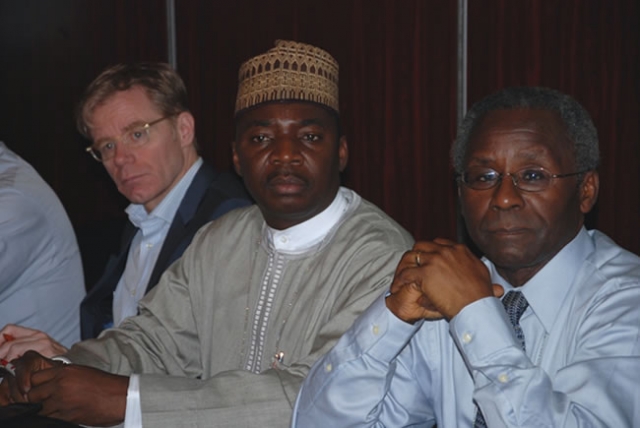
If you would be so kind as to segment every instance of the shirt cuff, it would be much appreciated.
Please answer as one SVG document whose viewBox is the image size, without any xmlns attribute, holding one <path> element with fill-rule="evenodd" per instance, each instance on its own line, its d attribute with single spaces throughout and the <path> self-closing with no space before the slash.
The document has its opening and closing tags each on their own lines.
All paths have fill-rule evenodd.
<svg viewBox="0 0 640 428">
<path fill-rule="evenodd" d="M 494 297 L 486 297 L 468 305 L 455 316 L 449 323 L 450 332 L 469 367 L 473 367 L 485 361 L 492 355 L 511 347 L 520 348 L 509 320 L 500 300 Z"/>
<path fill-rule="evenodd" d="M 50 359 L 54 361 L 59 361 L 65 364 L 72 364 L 71 360 L 65 356 L 59 355 L 60 356 L 55 356 Z"/>
<path fill-rule="evenodd" d="M 377 360 L 382 362 L 389 363 L 397 356 L 411 339 L 422 324 L 421 320 L 412 325 L 405 322 L 395 316 L 386 306 L 386 295 L 383 295 L 377 300 L 366 310 L 358 324 L 355 337 L 354 339 L 362 350 Z"/>
<path fill-rule="evenodd" d="M 139 376 L 140 375 L 134 374 L 129 377 L 129 383 L 127 393 L 127 398 L 124 424 L 124 428 L 142 428 L 141 405 L 140 399 Z"/>
</svg>

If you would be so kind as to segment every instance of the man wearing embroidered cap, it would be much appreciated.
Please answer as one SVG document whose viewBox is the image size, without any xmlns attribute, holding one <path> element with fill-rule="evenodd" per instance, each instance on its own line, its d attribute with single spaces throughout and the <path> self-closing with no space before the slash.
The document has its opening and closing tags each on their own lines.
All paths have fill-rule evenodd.
<svg viewBox="0 0 640 428">
<path fill-rule="evenodd" d="M 169 269 L 151 295 L 142 302 L 140 315 L 126 320 L 120 328 L 106 331 L 98 340 L 79 343 L 65 356 L 75 364 L 63 366 L 30 354 L 16 361 L 21 389 L 14 389 L 10 400 L 21 401 L 31 379 L 30 401 L 42 401 L 46 414 L 90 425 L 119 423 L 125 419 L 125 426 L 163 427 L 174 426 L 241 427 L 287 427 L 298 389 L 313 362 L 329 349 L 354 320 L 390 282 L 402 253 L 413 245 L 410 235 L 380 210 L 352 191 L 340 186 L 339 174 L 346 167 L 348 152 L 346 139 L 339 133 L 338 64 L 327 52 L 306 44 L 279 40 L 273 49 L 244 63 L 240 69 L 236 113 L 236 139 L 233 145 L 233 162 L 257 205 L 235 211 L 203 228 L 180 260 Z M 53 369 L 29 375 L 30 371 L 47 366 Z M 6 389 L 0 399 L 9 401 Z M 114 374 L 79 365 L 85 364 Z M 89 384 L 101 386 L 96 392 Z"/>
</svg>

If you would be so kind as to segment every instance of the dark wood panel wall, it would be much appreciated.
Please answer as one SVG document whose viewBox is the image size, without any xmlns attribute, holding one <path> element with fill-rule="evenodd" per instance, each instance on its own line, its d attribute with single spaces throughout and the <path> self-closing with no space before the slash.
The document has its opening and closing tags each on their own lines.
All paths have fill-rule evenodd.
<svg viewBox="0 0 640 428">
<path fill-rule="evenodd" d="M 456 1 L 446 0 L 232 0 L 176 0 L 178 68 L 188 86 L 203 156 L 221 169 L 231 169 L 229 145 L 234 135 L 232 118 L 238 67 L 243 60 L 270 47 L 276 38 L 290 38 L 318 45 L 331 52 L 341 64 L 341 105 L 343 126 L 350 143 L 350 161 L 343 182 L 377 204 L 419 238 L 456 237 L 456 194 L 448 158 L 449 146 L 455 134 L 456 108 Z M 32 163 L 59 194 L 73 222 L 81 231 L 123 216 L 124 202 L 100 166 L 84 153 L 86 142 L 75 132 L 72 110 L 84 87 L 103 67 L 120 61 L 167 60 L 165 0 L 57 0 L 53 3 L 36 0 L 0 0 L 0 139 Z M 573 95 L 589 109 L 600 132 L 603 159 L 601 199 L 589 224 L 604 231 L 628 248 L 640 254 L 640 137 L 638 126 L 640 15 L 636 0 L 601 0 L 564 2 L 489 0 L 469 2 L 469 99 L 470 103 L 507 84 L 540 84 L 555 87 Z"/>
</svg>

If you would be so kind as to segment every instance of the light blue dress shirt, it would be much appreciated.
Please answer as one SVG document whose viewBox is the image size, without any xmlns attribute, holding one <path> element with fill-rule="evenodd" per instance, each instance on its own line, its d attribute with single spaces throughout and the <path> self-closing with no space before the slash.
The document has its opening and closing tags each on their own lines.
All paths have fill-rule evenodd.
<svg viewBox="0 0 640 428">
<path fill-rule="evenodd" d="M 145 294 L 153 270 L 173 220 L 182 200 L 203 162 L 202 158 L 198 158 L 185 174 L 155 208 L 151 213 L 147 212 L 142 204 L 130 204 L 126 209 L 130 222 L 139 229 L 136 233 L 131 243 L 124 271 L 114 292 L 113 309 L 114 325 L 118 326 L 125 318 L 136 315 L 138 310 L 138 303 Z"/>
<path fill-rule="evenodd" d="M 439 428 L 472 427 L 478 405 L 489 427 L 640 427 L 640 258 L 622 249 L 600 232 L 583 230 L 528 282 L 520 288 L 530 304 L 520 321 L 526 339 L 526 354 L 520 346 L 498 298 L 484 298 L 469 305 L 450 321 L 421 322 L 413 325 L 402 322 L 387 309 L 383 296 L 370 307 L 327 355 L 317 362 L 305 382 L 297 400 L 293 427 L 432 427 L 436 422 Z M 493 265 L 485 260 L 493 282 L 503 284 L 505 292 L 513 288 L 496 272 Z"/>
<path fill-rule="evenodd" d="M 62 205 L 54 192 L 30 165 L 0 142 L 0 328 L 9 323 L 20 325 L 45 332 L 55 340 L 68 347 L 80 339 L 79 306 L 85 294 L 82 264 L 76 239 L 72 226 Z"/>
</svg>

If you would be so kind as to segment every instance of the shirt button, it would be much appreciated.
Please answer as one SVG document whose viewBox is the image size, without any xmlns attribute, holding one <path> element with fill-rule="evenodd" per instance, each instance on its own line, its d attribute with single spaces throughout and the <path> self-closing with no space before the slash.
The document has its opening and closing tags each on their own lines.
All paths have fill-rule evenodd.
<svg viewBox="0 0 640 428">
<path fill-rule="evenodd" d="M 327 372 L 327 373 L 332 371 L 332 365 L 329 363 L 325 365 L 325 372 Z"/>
<path fill-rule="evenodd" d="M 468 344 L 472 341 L 473 338 L 471 334 L 469 333 L 464 333 L 462 337 L 462 339 L 463 343 Z"/>
<path fill-rule="evenodd" d="M 283 243 L 287 243 L 288 240 L 286 236 L 281 236 L 280 238 L 280 242 Z"/>
<path fill-rule="evenodd" d="M 508 375 L 504 373 L 503 373 L 498 376 L 498 381 L 503 384 L 508 382 L 509 380 Z"/>
<path fill-rule="evenodd" d="M 379 333 L 379 327 L 378 325 L 374 325 L 372 328 L 372 331 L 374 335 L 378 335 Z"/>
<path fill-rule="evenodd" d="M 153 245 L 152 243 L 146 243 L 146 248 L 150 249 L 154 246 Z"/>
</svg>

